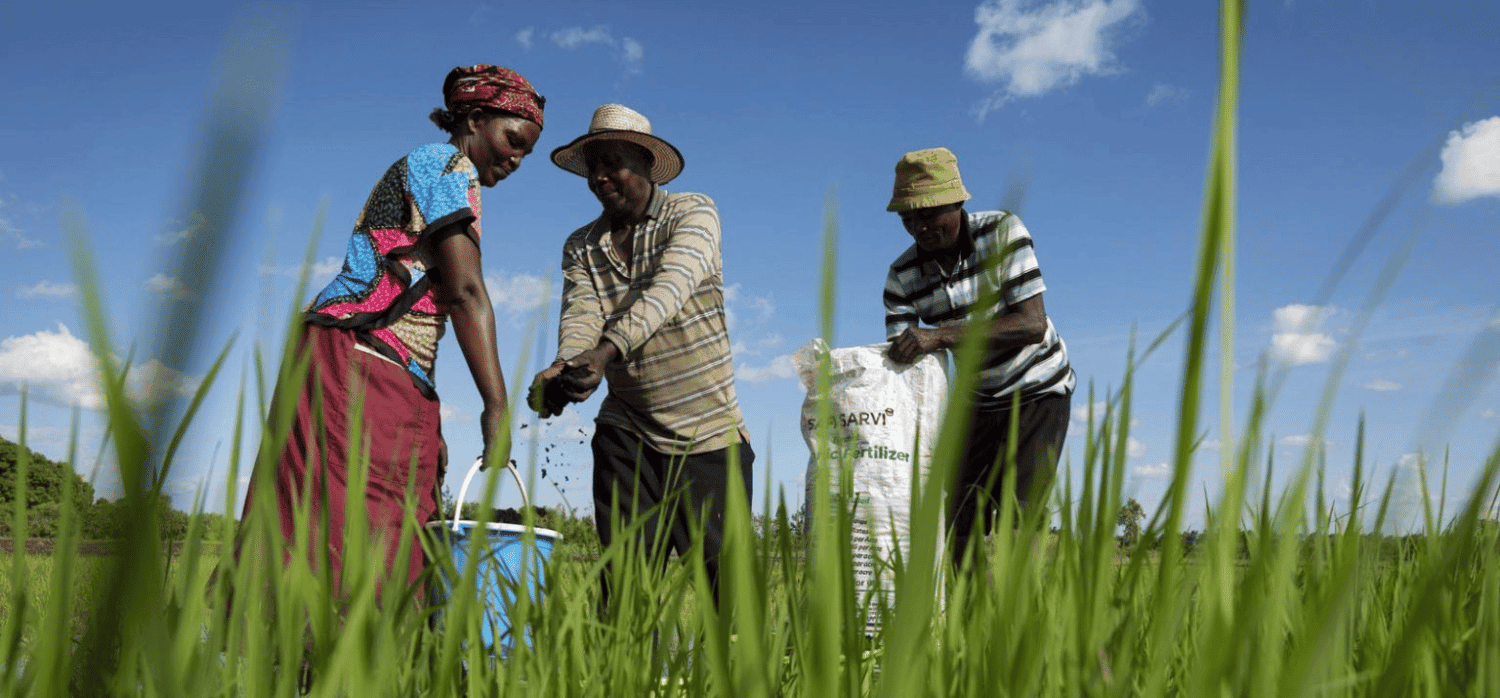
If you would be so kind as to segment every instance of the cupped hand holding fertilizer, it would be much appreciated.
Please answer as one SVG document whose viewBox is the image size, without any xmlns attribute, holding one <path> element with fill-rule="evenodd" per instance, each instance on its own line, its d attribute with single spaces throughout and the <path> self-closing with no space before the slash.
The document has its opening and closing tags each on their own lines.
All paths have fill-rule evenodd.
<svg viewBox="0 0 1500 698">
<path fill-rule="evenodd" d="M 557 361 L 534 377 L 528 400 L 531 409 L 545 419 L 560 415 L 567 404 L 587 400 L 597 389 L 603 379 L 605 365 L 618 354 L 612 342 L 602 341 L 594 348 L 569 359 Z"/>
<path fill-rule="evenodd" d="M 551 418 L 561 414 L 568 401 L 561 391 L 561 385 L 558 379 L 566 366 L 559 360 L 536 375 L 531 385 L 528 398 L 528 403 L 531 409 L 543 418 Z"/>
</svg>

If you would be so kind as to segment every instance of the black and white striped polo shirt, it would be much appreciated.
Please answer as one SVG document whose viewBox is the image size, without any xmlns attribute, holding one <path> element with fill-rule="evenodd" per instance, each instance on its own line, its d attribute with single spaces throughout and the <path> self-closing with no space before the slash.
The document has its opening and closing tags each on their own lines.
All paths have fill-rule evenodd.
<svg viewBox="0 0 1500 698">
<path fill-rule="evenodd" d="M 1000 302 L 987 315 L 992 318 L 1009 307 L 1045 291 L 1030 235 L 1018 217 L 1005 211 L 968 213 L 959 237 L 960 255 L 950 271 L 914 244 L 891 264 L 884 293 L 886 336 L 892 340 L 920 321 L 933 326 L 970 320 L 970 311 L 985 288 L 999 289 Z M 1049 394 L 1070 395 L 1077 383 L 1064 346 L 1049 317 L 1044 338 L 1038 343 L 1005 350 L 986 357 L 976 384 L 977 402 L 986 407 L 1002 407 L 1010 405 L 1013 393 L 1019 392 L 1023 404 Z M 1000 255 L 1000 261 L 991 274 L 984 273 L 988 256 Z"/>
</svg>

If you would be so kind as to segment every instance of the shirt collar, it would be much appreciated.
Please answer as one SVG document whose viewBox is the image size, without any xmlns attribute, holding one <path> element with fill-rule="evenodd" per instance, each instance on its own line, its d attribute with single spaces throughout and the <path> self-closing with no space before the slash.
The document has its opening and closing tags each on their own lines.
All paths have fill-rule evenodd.
<svg viewBox="0 0 1500 698">
<path fill-rule="evenodd" d="M 665 206 L 669 193 L 653 182 L 651 194 L 644 212 L 644 219 L 640 222 L 659 219 Z M 607 218 L 602 212 L 591 224 L 596 236 L 607 234 L 610 228 Z"/>
<path fill-rule="evenodd" d="M 644 213 L 646 219 L 655 219 L 659 218 L 665 205 L 667 196 L 667 192 L 658 185 L 654 183 L 652 185 L 652 192 Z"/>
</svg>

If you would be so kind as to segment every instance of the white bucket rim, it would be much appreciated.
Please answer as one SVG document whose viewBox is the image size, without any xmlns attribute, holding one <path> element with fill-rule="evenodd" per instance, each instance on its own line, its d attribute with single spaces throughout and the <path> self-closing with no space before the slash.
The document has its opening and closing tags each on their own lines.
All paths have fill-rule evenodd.
<svg viewBox="0 0 1500 698">
<path fill-rule="evenodd" d="M 538 527 L 529 528 L 523 525 L 492 522 L 485 523 L 486 529 L 492 532 L 508 533 L 522 535 L 529 530 L 533 531 L 536 536 L 550 538 L 554 540 L 562 540 L 564 536 L 555 530 Z M 480 522 L 475 520 L 445 520 L 428 521 L 426 528 L 434 530 L 443 529 L 455 531 L 459 528 L 477 528 Z"/>
</svg>

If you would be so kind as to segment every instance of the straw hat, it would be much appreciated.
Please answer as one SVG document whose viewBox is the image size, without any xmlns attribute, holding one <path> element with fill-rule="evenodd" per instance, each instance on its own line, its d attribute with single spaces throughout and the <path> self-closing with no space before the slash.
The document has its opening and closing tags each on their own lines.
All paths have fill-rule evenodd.
<svg viewBox="0 0 1500 698">
<path fill-rule="evenodd" d="M 887 210 L 893 212 L 902 212 L 966 201 L 972 197 L 962 184 L 956 157 L 948 148 L 938 147 L 909 152 L 904 155 L 895 167 L 895 180 L 892 197 Z"/>
<path fill-rule="evenodd" d="M 638 112 L 619 104 L 606 104 L 596 108 L 588 132 L 569 143 L 554 150 L 551 154 L 552 161 L 562 169 L 585 177 L 589 176 L 583 157 L 583 146 L 590 142 L 601 140 L 620 140 L 640 145 L 652 154 L 654 160 L 648 177 L 658 185 L 667 183 L 679 175 L 684 166 L 683 157 L 676 147 L 653 134 L 649 120 Z"/>
</svg>

